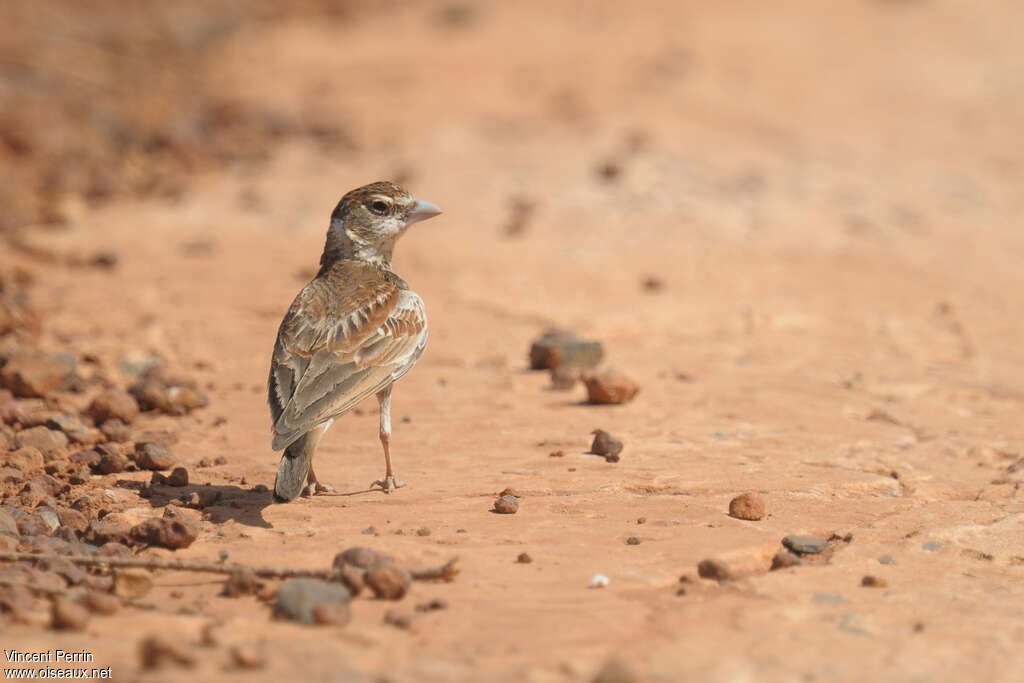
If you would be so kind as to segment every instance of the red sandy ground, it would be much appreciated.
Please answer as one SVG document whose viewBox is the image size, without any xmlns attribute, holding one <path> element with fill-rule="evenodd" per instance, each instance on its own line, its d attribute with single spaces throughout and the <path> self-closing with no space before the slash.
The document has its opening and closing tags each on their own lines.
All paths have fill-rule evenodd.
<svg viewBox="0 0 1024 683">
<path fill-rule="evenodd" d="M 15 625 L 2 634 L 3 647 L 87 649 L 120 680 L 586 681 L 612 656 L 649 680 L 1019 680 L 1024 674 L 1024 508 L 1020 489 L 1024 436 L 1024 240 L 1020 135 L 1024 127 L 1020 3 L 882 2 L 573 3 L 548 2 L 480 3 L 463 24 L 439 21 L 440 5 L 394 5 L 350 23 L 290 22 L 242 33 L 224 45 L 219 75 L 225 92 L 278 105 L 315 102 L 344 121 L 360 150 L 326 153 L 307 141 L 284 146 L 268 165 L 198 177 L 178 203 L 119 201 L 86 215 L 66 232 L 36 235 L 50 249 L 113 249 L 122 261 L 114 272 L 38 267 L 50 347 L 68 340 L 113 365 L 127 351 L 158 352 L 208 385 L 212 406 L 168 425 L 182 432 L 174 451 L 188 463 L 224 454 L 229 464 L 192 475 L 230 491 L 273 482 L 277 456 L 271 452 L 264 384 L 276 325 L 317 261 L 331 208 L 343 191 L 372 180 L 401 176 L 413 192 L 446 208 L 445 216 L 416 226 L 399 246 L 394 267 L 427 302 L 432 332 L 428 352 L 394 392 L 394 460 L 408 486 L 391 495 L 362 492 L 383 470 L 373 401 L 336 423 L 321 446 L 316 469 L 342 493 L 273 506 L 266 495 L 242 494 L 243 508 L 218 507 L 198 541 L 175 557 L 210 560 L 225 548 L 235 562 L 321 568 L 349 545 L 367 545 L 422 567 L 459 555 L 463 574 L 452 584 L 418 584 L 401 604 L 356 600 L 348 627 L 316 629 L 275 622 L 257 600 L 217 598 L 220 582 L 204 575 L 162 573 L 149 600 L 167 607 L 158 613 L 127 610 L 68 635 Z M 525 370 L 528 342 L 552 323 L 604 341 L 609 361 L 643 386 L 635 402 L 619 407 L 585 407 L 582 392 L 550 392 L 546 375 Z M 196 648 L 197 670 L 140 671 L 135 648 L 144 633 L 165 632 L 194 643 L 211 617 L 224 620 L 217 649 Z M 797 532 L 854 535 L 828 565 L 764 572 L 783 535 Z M 711 556 L 753 573 L 722 585 L 704 579 L 677 597 L 677 580 Z M 416 616 L 410 632 L 382 624 L 383 613 L 437 597 L 450 609 Z M 728 501 L 743 491 L 760 492 L 769 515 L 758 523 L 727 517 Z M 228 644 L 260 643 L 269 663 L 255 673 L 229 669 Z M 584 454 L 598 426 L 627 444 L 617 465 Z M 504 234 L 516 196 L 536 202 L 536 212 L 518 237 Z M 489 513 L 494 494 L 509 485 L 524 495 L 516 516 Z M 115 488 L 141 518 L 153 512 L 131 489 Z M 860 587 L 866 573 L 884 578 L 887 588 Z M 604 590 L 587 589 L 599 571 L 611 579 Z M 610 181 L 597 172 L 608 161 L 621 171 Z M 641 286 L 647 276 L 664 281 L 660 291 Z"/>
</svg>

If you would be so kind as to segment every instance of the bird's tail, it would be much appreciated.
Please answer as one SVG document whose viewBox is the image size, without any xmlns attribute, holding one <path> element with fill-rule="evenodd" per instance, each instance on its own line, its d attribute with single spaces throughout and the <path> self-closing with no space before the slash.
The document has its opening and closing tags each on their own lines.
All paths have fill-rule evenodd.
<svg viewBox="0 0 1024 683">
<path fill-rule="evenodd" d="M 313 456 L 322 434 L 323 429 L 317 428 L 307 433 L 289 445 L 282 455 L 274 487 L 274 502 L 283 503 L 291 501 L 301 494 L 311 465 Z"/>
</svg>

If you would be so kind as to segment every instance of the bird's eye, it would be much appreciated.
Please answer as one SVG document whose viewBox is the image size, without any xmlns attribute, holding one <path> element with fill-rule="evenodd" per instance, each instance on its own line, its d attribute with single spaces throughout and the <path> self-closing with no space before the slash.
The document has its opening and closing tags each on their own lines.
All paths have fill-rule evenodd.
<svg viewBox="0 0 1024 683">
<path fill-rule="evenodd" d="M 389 208 L 388 203 L 382 200 L 375 200 L 370 203 L 369 207 L 372 212 L 379 215 L 383 215 L 387 213 Z"/>
</svg>

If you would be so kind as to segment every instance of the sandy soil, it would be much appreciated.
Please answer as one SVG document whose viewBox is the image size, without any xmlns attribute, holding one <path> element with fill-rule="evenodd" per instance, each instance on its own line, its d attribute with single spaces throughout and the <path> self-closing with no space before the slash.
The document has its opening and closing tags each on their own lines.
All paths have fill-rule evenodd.
<svg viewBox="0 0 1024 683">
<path fill-rule="evenodd" d="M 48 347 L 73 345 L 113 364 L 127 352 L 159 353 L 207 387 L 212 405 L 181 420 L 144 418 L 180 431 L 174 451 L 188 463 L 223 454 L 229 463 L 199 473 L 241 505 L 215 507 L 198 541 L 175 556 L 211 560 L 224 548 L 238 562 L 320 567 L 349 545 L 367 545 L 422 567 L 459 555 L 463 573 L 451 584 L 418 584 L 401 604 L 357 600 L 347 628 L 314 629 L 271 621 L 267 607 L 251 598 L 218 598 L 219 582 L 201 575 L 162 573 L 149 600 L 165 607 L 159 613 L 127 610 L 68 635 L 12 624 L 2 634 L 4 648 L 86 648 L 120 680 L 587 681 L 612 657 L 648 680 L 1018 680 L 1024 673 L 1024 426 L 1024 231 L 1020 132 L 1024 127 L 1020 3 L 895 2 L 791 3 L 578 3 L 396 4 L 343 21 L 285 21 L 243 31 L 219 47 L 217 80 L 232 96 L 296 110 L 313 105 L 341 121 L 358 148 L 325 150 L 307 139 L 283 144 L 268 163 L 197 176 L 175 201 L 118 200 L 86 213 L 66 230 L 32 235 L 49 250 L 114 250 L 121 264 L 111 272 L 45 266 L 8 251 L 0 259 L 35 269 Z M 427 353 L 394 391 L 394 460 L 408 486 L 391 495 L 364 491 L 383 469 L 373 400 L 334 424 L 317 455 L 318 473 L 341 492 L 280 506 L 250 488 L 272 483 L 278 457 L 271 451 L 264 383 L 277 324 L 317 262 L 330 211 L 343 191 L 391 177 L 447 210 L 443 217 L 416 226 L 398 247 L 394 267 L 427 302 L 432 334 Z M 528 343 L 551 324 L 603 341 L 609 362 L 643 386 L 635 402 L 616 407 L 584 406 L 582 390 L 554 392 L 545 374 L 527 371 Z M 165 631 L 194 644 L 210 619 L 223 620 L 218 648 L 196 650 L 197 670 L 141 671 L 135 648 L 142 634 Z M 784 534 L 853 534 L 827 565 L 766 571 Z M 231 670 L 225 650 L 234 643 L 259 643 L 269 662 L 256 672 Z M 746 490 L 761 494 L 769 515 L 757 523 L 728 517 L 728 500 Z M 387 609 L 408 612 L 430 598 L 445 598 L 449 609 L 415 616 L 408 632 L 381 622 Z M 598 426 L 627 444 L 616 465 L 585 453 Z M 722 584 L 695 576 L 704 558 L 721 558 L 750 575 Z M 524 495 L 517 515 L 491 514 L 493 495 L 509 485 Z M 142 518 L 153 510 L 117 479 L 149 479 L 139 472 L 105 481 Z M 519 233 L 507 231 L 517 200 L 537 207 Z M 864 574 L 882 577 L 885 588 L 861 587 Z M 595 572 L 610 577 L 605 589 L 588 589 Z M 681 574 L 694 579 L 678 596 Z"/>
</svg>

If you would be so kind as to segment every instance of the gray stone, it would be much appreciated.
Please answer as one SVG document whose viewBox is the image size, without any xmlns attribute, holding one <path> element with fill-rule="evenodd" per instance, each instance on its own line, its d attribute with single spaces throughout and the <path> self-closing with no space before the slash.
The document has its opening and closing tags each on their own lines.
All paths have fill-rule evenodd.
<svg viewBox="0 0 1024 683">
<path fill-rule="evenodd" d="M 812 602 L 822 604 L 843 604 L 849 602 L 839 594 L 816 593 L 812 597 Z"/>
<path fill-rule="evenodd" d="M 943 543 L 936 541 L 929 541 L 922 544 L 921 549 L 929 552 L 933 552 L 938 550 L 943 547 Z"/>
<path fill-rule="evenodd" d="M 314 612 L 317 606 L 328 603 L 340 603 L 347 604 L 351 599 L 351 593 L 342 585 L 316 579 L 298 578 L 290 580 L 280 587 L 277 592 L 274 612 L 275 616 L 288 619 L 310 625 L 314 624 Z"/>
<path fill-rule="evenodd" d="M 878 563 L 885 565 L 889 565 L 894 563 L 894 559 L 891 555 L 887 554 L 878 558 Z"/>
<path fill-rule="evenodd" d="M 66 447 L 70 441 L 63 432 L 51 429 L 41 425 L 21 431 L 16 434 L 16 443 L 19 448 L 36 448 L 45 456 L 52 454 Z"/>
<path fill-rule="evenodd" d="M 593 368 L 599 364 L 603 357 L 603 347 L 599 341 L 587 341 L 577 338 L 572 332 L 554 331 L 549 331 L 533 343 L 530 350 L 530 364 L 532 369 L 552 369 L 560 367 Z"/>
<path fill-rule="evenodd" d="M 816 554 L 821 552 L 827 547 L 827 540 L 823 538 L 809 535 L 790 535 L 782 538 L 782 544 L 787 548 L 794 552 L 804 554 Z"/>
</svg>

